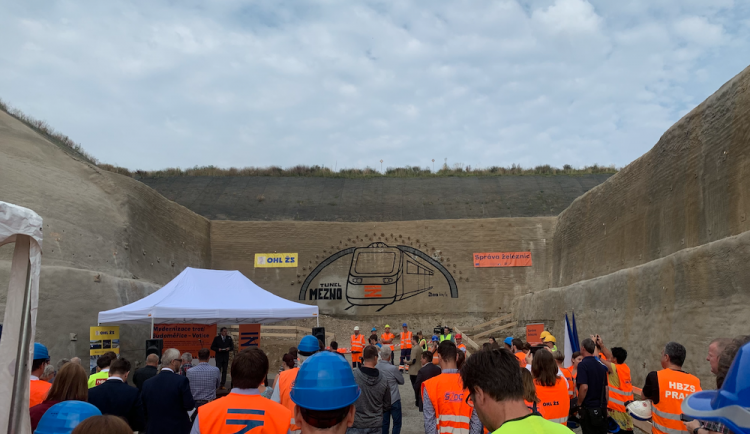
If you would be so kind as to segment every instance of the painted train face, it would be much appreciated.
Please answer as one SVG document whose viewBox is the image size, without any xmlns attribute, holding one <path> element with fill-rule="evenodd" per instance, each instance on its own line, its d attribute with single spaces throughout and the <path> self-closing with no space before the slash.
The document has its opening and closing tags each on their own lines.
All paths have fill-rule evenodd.
<svg viewBox="0 0 750 434">
<path fill-rule="evenodd" d="M 434 270 L 420 259 L 395 247 L 390 247 L 382 243 L 376 243 L 364 248 L 357 248 L 353 254 L 347 283 L 346 292 L 347 301 L 353 305 L 366 306 L 386 306 L 393 303 L 429 290 L 433 288 L 430 282 L 430 277 L 434 274 Z"/>
</svg>

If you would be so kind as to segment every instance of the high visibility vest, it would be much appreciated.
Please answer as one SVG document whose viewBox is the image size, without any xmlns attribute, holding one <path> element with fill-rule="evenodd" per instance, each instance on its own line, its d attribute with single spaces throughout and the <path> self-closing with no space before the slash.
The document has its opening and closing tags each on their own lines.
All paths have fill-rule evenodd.
<svg viewBox="0 0 750 434">
<path fill-rule="evenodd" d="M 459 373 L 444 373 L 425 381 L 422 385 L 422 392 L 426 391 L 434 410 L 437 423 L 437 432 L 449 434 L 469 434 L 470 426 L 470 421 L 473 410 L 465 401 L 468 391 L 464 388 Z"/>
<path fill-rule="evenodd" d="M 514 354 L 517 359 L 518 359 L 520 367 L 523 368 L 525 368 L 526 364 L 526 355 L 524 352 L 520 351 Z"/>
<path fill-rule="evenodd" d="M 388 340 L 393 340 L 395 336 L 393 333 L 385 333 L 381 334 L 381 339 L 384 342 Z M 388 345 L 393 352 L 395 349 L 394 345 L 392 343 Z"/>
<path fill-rule="evenodd" d="M 549 421 L 559 423 L 566 425 L 570 408 L 570 399 L 568 393 L 568 389 L 563 378 L 558 376 L 554 386 L 543 386 L 538 380 L 534 380 L 536 388 L 536 394 L 540 401 L 537 407 L 542 416 Z"/>
<path fill-rule="evenodd" d="M 467 350 L 467 348 L 463 343 L 459 345 L 458 344 L 457 348 L 465 353 Z"/>
<path fill-rule="evenodd" d="M 224 397 L 208 403 L 198 408 L 198 420 L 200 433 L 223 434 L 247 433 L 260 434 L 285 434 L 289 431 L 292 415 L 289 410 L 280 404 L 258 395 L 243 395 L 231 393 Z"/>
<path fill-rule="evenodd" d="M 427 351 L 428 349 L 427 341 L 424 339 L 422 339 L 419 343 L 419 344 L 422 348 L 423 351 Z"/>
<path fill-rule="evenodd" d="M 362 352 L 364 348 L 365 344 L 365 340 L 364 335 L 360 334 L 358 335 L 351 335 L 351 342 L 352 362 L 360 362 L 362 357 Z"/>
<path fill-rule="evenodd" d="M 440 335 L 439 341 L 442 342 L 445 340 L 452 340 L 452 334 L 447 334 L 449 335 Z"/>
<path fill-rule="evenodd" d="M 437 351 L 435 351 L 434 353 L 433 351 L 433 356 L 432 363 L 436 365 L 439 365 L 439 361 Z"/>
<path fill-rule="evenodd" d="M 100 372 L 90 375 L 88 382 L 88 387 L 89 389 L 104 383 L 109 377 L 109 371 L 100 371 Z"/>
<path fill-rule="evenodd" d="M 51 387 L 51 383 L 46 381 L 38 380 L 30 380 L 30 393 L 29 408 L 42 403 L 47 397 L 49 391 Z"/>
<path fill-rule="evenodd" d="M 279 373 L 278 383 L 280 396 L 280 403 L 291 412 L 291 430 L 294 431 L 300 430 L 294 419 L 294 409 L 295 403 L 291 400 L 290 393 L 299 370 L 299 368 L 293 368 Z"/>
<path fill-rule="evenodd" d="M 633 400 L 633 389 L 630 370 L 628 366 L 624 364 L 615 364 L 616 371 L 619 381 L 619 387 L 616 387 L 609 383 L 609 393 L 608 408 L 616 411 L 625 413 L 626 411 L 625 402 Z"/>
<path fill-rule="evenodd" d="M 400 336 L 400 341 L 401 349 L 411 349 L 412 347 L 412 334 L 411 330 L 406 332 L 402 332 Z"/>
<path fill-rule="evenodd" d="M 563 367 L 559 368 L 562 373 L 564 378 L 567 380 L 568 384 L 568 394 L 571 399 L 575 397 L 575 385 L 573 379 L 573 377 L 571 371 L 567 368 L 561 368 Z M 632 396 L 632 391 L 631 394 Z"/>
<path fill-rule="evenodd" d="M 669 369 L 657 371 L 659 391 L 660 395 L 658 404 L 653 404 L 652 413 L 653 433 L 660 434 L 674 434 L 685 432 L 685 424 L 680 420 L 681 410 L 681 405 L 684 399 L 691 394 L 702 390 L 700 386 L 700 380 L 696 377 L 690 374 Z"/>
</svg>

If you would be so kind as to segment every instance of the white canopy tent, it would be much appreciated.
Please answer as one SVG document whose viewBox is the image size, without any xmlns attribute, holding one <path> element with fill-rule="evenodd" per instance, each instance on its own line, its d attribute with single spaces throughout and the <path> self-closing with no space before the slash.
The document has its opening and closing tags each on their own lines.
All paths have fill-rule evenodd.
<svg viewBox="0 0 750 434">
<path fill-rule="evenodd" d="M 29 403 L 29 384 L 38 301 L 38 295 L 42 247 L 42 218 L 32 210 L 0 201 L 0 245 L 15 243 L 3 323 L 3 333 L 0 342 L 0 389 L 0 429 L 13 434 L 27 434 L 31 432 L 28 407 Z"/>
<path fill-rule="evenodd" d="M 188 267 L 170 282 L 154 293 L 140 300 L 122 307 L 98 313 L 99 324 L 158 324 L 181 323 L 206 324 L 228 323 L 235 324 L 266 324 L 291 319 L 318 317 L 318 307 L 294 302 L 279 297 L 259 287 L 238 271 L 230 271 L 199 269 Z"/>
</svg>

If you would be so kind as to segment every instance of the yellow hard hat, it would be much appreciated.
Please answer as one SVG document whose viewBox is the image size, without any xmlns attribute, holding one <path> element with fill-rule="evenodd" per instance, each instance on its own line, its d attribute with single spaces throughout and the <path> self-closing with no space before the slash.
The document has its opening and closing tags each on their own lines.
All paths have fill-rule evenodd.
<svg viewBox="0 0 750 434">
<path fill-rule="evenodd" d="M 550 334 L 547 335 L 547 336 L 543 338 L 544 343 L 545 342 L 549 342 L 556 343 L 556 341 L 555 337 Z"/>
<path fill-rule="evenodd" d="M 551 335 L 550 332 L 549 332 L 545 330 L 546 331 L 541 332 L 540 337 L 540 338 L 544 339 L 546 336 L 550 336 Z"/>
<path fill-rule="evenodd" d="M 385 325 L 385 328 L 390 328 L 390 325 Z"/>
</svg>

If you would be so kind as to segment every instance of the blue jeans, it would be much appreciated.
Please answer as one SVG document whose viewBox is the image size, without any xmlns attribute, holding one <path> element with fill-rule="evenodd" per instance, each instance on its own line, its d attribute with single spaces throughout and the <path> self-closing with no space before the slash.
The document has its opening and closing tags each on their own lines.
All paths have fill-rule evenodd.
<svg viewBox="0 0 750 434">
<path fill-rule="evenodd" d="M 393 427 L 392 434 L 400 434 L 402 423 L 402 415 L 401 400 L 392 403 L 391 408 L 389 411 L 384 412 L 383 417 L 383 421 L 382 434 L 389 434 L 389 427 L 391 416 L 393 419 Z"/>
<path fill-rule="evenodd" d="M 379 434 L 379 429 L 377 428 L 358 428 L 350 427 L 346 429 L 346 434 Z"/>
</svg>

